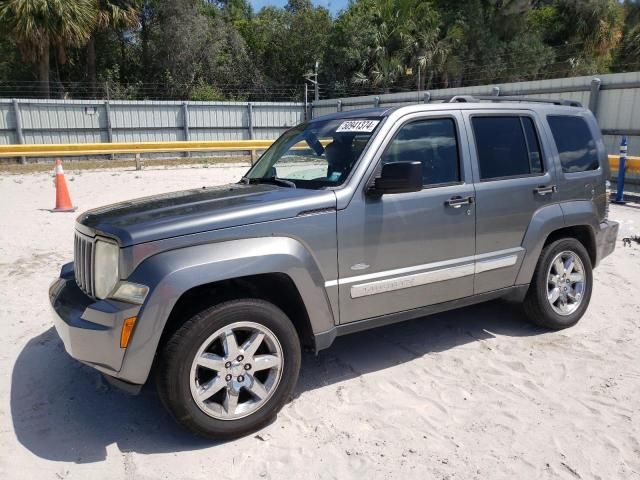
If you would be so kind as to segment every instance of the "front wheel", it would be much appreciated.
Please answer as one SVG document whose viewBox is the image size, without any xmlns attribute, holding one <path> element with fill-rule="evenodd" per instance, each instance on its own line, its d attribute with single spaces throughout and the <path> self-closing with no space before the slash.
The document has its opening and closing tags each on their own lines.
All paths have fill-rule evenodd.
<svg viewBox="0 0 640 480">
<path fill-rule="evenodd" d="M 232 438 L 246 434 L 267 424 L 279 411 L 292 393 L 298 376 L 301 358 L 301 350 L 296 330 L 286 315 L 274 305 L 261 300 L 246 299 L 227 302 L 209 308 L 189 319 L 174 333 L 162 350 L 159 364 L 158 391 L 162 401 L 177 421 L 196 433 L 207 437 L 219 439 Z"/>
<path fill-rule="evenodd" d="M 532 322 L 541 326 L 554 329 L 562 329 L 575 325 L 585 313 L 591 297 L 593 281 L 592 267 L 590 258 L 584 246 L 574 238 L 564 238 L 551 243 L 544 248 L 537 265 L 524 304 L 526 314 Z"/>
</svg>

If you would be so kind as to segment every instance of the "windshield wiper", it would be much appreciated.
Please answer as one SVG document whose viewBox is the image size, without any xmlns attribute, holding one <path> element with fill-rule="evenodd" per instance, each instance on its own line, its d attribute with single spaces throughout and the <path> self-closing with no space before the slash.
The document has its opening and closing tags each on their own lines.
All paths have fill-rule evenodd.
<svg viewBox="0 0 640 480">
<path fill-rule="evenodd" d="M 296 184 L 294 182 L 274 176 L 270 177 L 256 178 L 242 177 L 241 182 L 247 184 L 256 183 L 254 184 L 263 183 L 271 183 L 283 186 L 290 188 L 296 188 Z"/>
</svg>

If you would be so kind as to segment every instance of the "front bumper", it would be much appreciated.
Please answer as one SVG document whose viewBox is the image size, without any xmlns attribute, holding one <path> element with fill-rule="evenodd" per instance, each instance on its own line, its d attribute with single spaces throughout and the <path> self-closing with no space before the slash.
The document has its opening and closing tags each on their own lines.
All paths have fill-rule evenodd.
<svg viewBox="0 0 640 480">
<path fill-rule="evenodd" d="M 74 278 L 73 262 L 63 266 L 59 278 L 52 283 L 49 289 L 49 298 L 52 309 L 54 325 L 70 356 L 97 369 L 107 375 L 128 381 L 117 374 L 121 370 L 126 349 L 120 348 L 120 335 L 123 322 L 129 317 L 138 316 L 141 306 L 112 300 L 95 300 L 87 296 L 77 285 Z"/>
<path fill-rule="evenodd" d="M 599 224 L 599 228 L 596 234 L 596 248 L 597 252 L 596 262 L 599 263 L 604 258 L 613 252 L 615 249 L 619 226 L 618 222 L 610 220 L 606 220 Z"/>
</svg>

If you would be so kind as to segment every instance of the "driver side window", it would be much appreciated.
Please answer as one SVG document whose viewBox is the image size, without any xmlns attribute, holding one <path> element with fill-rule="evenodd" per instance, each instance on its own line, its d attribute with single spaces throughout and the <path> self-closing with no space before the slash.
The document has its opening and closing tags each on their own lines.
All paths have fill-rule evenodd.
<svg viewBox="0 0 640 480">
<path fill-rule="evenodd" d="M 382 156 L 382 164 L 403 161 L 421 161 L 423 169 L 423 186 L 430 186 L 460 182 L 459 156 L 455 122 L 450 118 L 440 118 L 414 121 L 406 124 L 400 128 Z"/>
</svg>

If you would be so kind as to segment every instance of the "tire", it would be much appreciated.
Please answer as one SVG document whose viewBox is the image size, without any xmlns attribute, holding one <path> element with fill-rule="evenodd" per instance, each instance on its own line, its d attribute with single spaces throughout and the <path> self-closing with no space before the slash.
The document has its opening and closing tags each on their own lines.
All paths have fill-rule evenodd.
<svg viewBox="0 0 640 480">
<path fill-rule="evenodd" d="M 532 281 L 524 301 L 524 311 L 532 323 L 543 327 L 557 330 L 570 327 L 576 324 L 583 315 L 588 307 L 592 293 L 593 279 L 591 260 L 584 246 L 577 240 L 573 238 L 564 238 L 555 241 L 544 247 L 542 251 L 533 275 Z M 573 270 L 569 273 L 564 269 L 570 256 L 573 261 Z M 581 275 L 584 280 L 580 289 L 579 282 L 575 282 Z M 562 305 L 564 297 L 566 304 Z M 555 265 L 559 258 L 560 263 Z M 579 301 L 574 300 L 579 297 Z"/>
<path fill-rule="evenodd" d="M 157 387 L 160 398 L 176 421 L 198 435 L 213 439 L 230 439 L 245 435 L 262 427 L 270 422 L 291 396 L 298 377 L 301 359 L 301 348 L 297 332 L 288 317 L 278 308 L 269 302 L 253 299 L 243 299 L 225 302 L 206 309 L 187 320 L 170 338 L 161 350 L 158 364 Z M 238 348 L 232 347 L 235 339 Z"/>
</svg>

